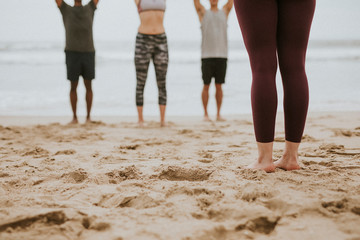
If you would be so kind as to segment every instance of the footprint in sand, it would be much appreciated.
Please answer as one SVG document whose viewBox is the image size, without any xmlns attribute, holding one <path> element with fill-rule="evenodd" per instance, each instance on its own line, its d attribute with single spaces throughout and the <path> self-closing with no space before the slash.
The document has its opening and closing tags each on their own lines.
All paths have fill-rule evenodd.
<svg viewBox="0 0 360 240">
<path fill-rule="evenodd" d="M 5 172 L 0 172 L 0 178 L 9 177 L 10 177 L 10 174 Z"/>
<path fill-rule="evenodd" d="M 109 182 L 113 184 L 117 184 L 118 183 L 126 180 L 137 179 L 141 179 L 142 177 L 142 172 L 141 172 L 133 165 L 134 166 L 129 166 L 125 168 L 120 170 L 116 170 L 106 173 L 106 174 L 109 178 Z"/>
<path fill-rule="evenodd" d="M 170 188 L 166 193 L 166 196 L 167 198 L 175 195 L 185 195 L 198 197 L 199 196 L 207 196 L 211 197 L 214 201 L 218 201 L 224 197 L 224 194 L 219 190 L 212 190 L 205 188 L 192 188 L 184 186 L 179 187 L 175 186 L 177 187 Z"/>
<path fill-rule="evenodd" d="M 21 135 L 21 131 L 20 128 L 16 127 L 11 127 L 13 128 L 9 127 L 5 127 L 4 130 L 5 131 L 10 132 L 17 135 Z M 8 132 L 7 134 L 9 134 Z"/>
<path fill-rule="evenodd" d="M 360 215 L 360 207 L 354 207 L 351 209 L 351 213 L 352 212 L 357 215 Z"/>
<path fill-rule="evenodd" d="M 213 171 L 203 169 L 199 168 L 193 168 L 189 169 L 175 166 L 169 166 L 164 169 L 162 169 L 160 174 L 153 177 L 156 177 L 160 179 L 166 179 L 172 181 L 203 181 L 208 180 Z"/>
<path fill-rule="evenodd" d="M 348 205 L 348 201 L 345 197 L 344 199 L 335 201 L 326 201 L 322 202 L 321 206 L 330 212 L 335 213 L 340 213 L 346 211 Z"/>
<path fill-rule="evenodd" d="M 296 204 L 288 203 L 288 201 L 284 200 L 280 197 L 273 197 L 262 202 L 264 203 L 264 204 L 268 209 L 281 214 L 282 215 L 286 214 L 289 215 L 289 213 L 293 213 L 296 214 L 298 210 L 298 206 L 294 205 Z"/>
<path fill-rule="evenodd" d="M 123 145 L 119 146 L 119 149 L 122 150 L 135 150 L 139 147 L 141 146 L 138 144 L 133 144 L 131 145 Z"/>
<path fill-rule="evenodd" d="M 88 177 L 88 173 L 86 172 L 82 169 L 78 169 L 78 170 L 73 171 L 62 175 L 61 178 L 63 178 L 67 179 L 67 181 L 71 182 L 80 183 L 84 182 Z"/>
<path fill-rule="evenodd" d="M 100 231 L 104 231 L 109 229 L 111 226 L 109 223 L 105 222 L 98 221 L 96 216 L 91 216 L 93 217 L 84 216 L 82 220 L 82 224 L 85 229 Z"/>
<path fill-rule="evenodd" d="M 198 160 L 199 162 L 206 163 L 210 163 L 214 161 L 213 156 L 209 151 L 199 151 L 198 154 L 201 158 L 202 156 L 202 159 Z"/>
<path fill-rule="evenodd" d="M 144 193 L 142 193 L 142 194 L 124 197 L 124 195 L 122 194 L 107 194 L 103 195 L 101 200 L 97 203 L 94 205 L 106 208 L 126 208 L 126 207 L 138 209 L 144 209 L 156 207 L 160 205 L 163 201 L 159 200 L 156 200 Z"/>
<path fill-rule="evenodd" d="M 254 183 L 248 183 L 241 189 L 238 195 L 238 198 L 248 202 L 252 202 L 255 201 L 260 198 L 264 198 L 268 199 L 273 197 L 273 196 L 277 194 L 277 191 L 271 188 L 271 190 L 268 186 L 256 184 Z"/>
<path fill-rule="evenodd" d="M 319 150 L 322 151 L 326 151 L 328 153 L 340 155 L 351 156 L 355 156 L 360 155 L 360 152 L 349 152 L 345 149 L 344 145 L 328 144 L 323 144 L 319 146 Z"/>
<path fill-rule="evenodd" d="M 68 219 L 63 211 L 53 211 L 44 214 L 40 214 L 32 216 L 21 217 L 13 220 L 3 222 L 0 226 L 0 232 L 2 232 L 9 228 L 15 229 L 20 228 L 26 228 L 36 223 L 38 224 L 39 223 L 43 224 L 47 226 L 54 225 L 60 225 L 68 221 Z"/>
<path fill-rule="evenodd" d="M 257 181 L 261 181 L 265 179 L 265 178 L 269 176 L 265 171 L 258 171 L 250 169 L 246 169 L 239 167 L 238 166 L 239 170 L 236 173 L 241 176 L 241 178 L 248 180 Z"/>
<path fill-rule="evenodd" d="M 189 134 L 193 133 L 193 130 L 189 129 L 181 129 L 183 130 L 179 130 L 178 133 L 179 134 Z"/>
<path fill-rule="evenodd" d="M 334 131 L 334 136 L 339 137 L 343 136 L 348 137 L 356 137 L 360 136 L 360 128 L 355 128 L 355 130 L 338 129 L 332 129 L 333 133 Z"/>
<path fill-rule="evenodd" d="M 237 231 L 241 231 L 246 229 L 251 231 L 254 232 L 265 234 L 269 234 L 274 231 L 274 230 L 280 219 L 280 217 L 273 217 L 263 216 L 254 219 L 248 220 L 246 223 L 238 225 L 235 229 Z"/>
<path fill-rule="evenodd" d="M 35 147 L 35 148 L 31 150 L 32 149 L 27 149 L 23 150 L 23 152 L 22 156 L 31 156 L 35 158 L 48 157 L 50 153 L 49 152 L 49 151 L 40 147 Z"/>
<path fill-rule="evenodd" d="M 55 155 L 72 155 L 76 153 L 76 151 L 72 149 L 68 149 L 70 150 L 64 150 L 56 152 Z"/>
<path fill-rule="evenodd" d="M 302 161 L 302 163 L 306 166 L 314 165 L 318 165 L 326 167 L 331 167 L 335 164 L 331 162 L 321 161 L 322 162 L 309 161 Z"/>
</svg>

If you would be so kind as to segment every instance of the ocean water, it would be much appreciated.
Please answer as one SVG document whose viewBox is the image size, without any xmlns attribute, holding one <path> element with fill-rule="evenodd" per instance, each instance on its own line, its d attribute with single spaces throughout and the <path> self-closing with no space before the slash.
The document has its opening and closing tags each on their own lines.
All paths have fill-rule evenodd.
<svg viewBox="0 0 360 240">
<path fill-rule="evenodd" d="M 57 43 L 52 42 L 40 43 L 0 43 L 0 115 L 67 115 L 71 114 L 68 96 L 69 84 L 66 78 L 65 58 L 61 42 Z M 310 88 L 310 111 L 341 111 L 345 110 L 356 111 L 360 110 L 360 43 L 356 41 L 351 42 L 347 41 L 319 42 L 313 41 L 310 45 L 307 58 L 307 70 Z M 135 102 L 135 69 L 133 61 L 133 51 L 134 47 L 132 42 L 99 42 L 97 46 L 97 53 L 96 57 L 97 65 L 94 83 L 94 100 L 93 115 L 136 115 Z M 170 61 L 167 80 L 168 98 L 168 115 L 203 115 L 200 96 L 202 85 L 200 66 L 200 51 L 197 42 L 169 42 L 170 50 Z M 224 92 L 223 114 L 227 115 L 247 113 L 251 113 L 250 100 L 251 74 L 247 54 L 242 44 L 237 42 L 231 42 L 227 76 Z M 145 103 L 144 110 L 146 115 L 158 115 L 156 78 L 152 65 L 149 72 L 145 93 Z M 81 83 L 78 88 L 79 100 L 79 115 L 85 115 L 84 87 Z M 210 114 L 215 114 L 216 106 L 214 98 L 214 89 L 212 86 L 209 107 Z M 282 87 L 280 76 L 277 77 L 280 112 L 281 110 Z"/>
<path fill-rule="evenodd" d="M 41 0 L 34 2 L 21 0 L 3 1 L 0 10 L 0 57 L 0 115 L 71 115 L 69 100 L 69 83 L 66 78 L 64 47 L 64 31 L 60 15 L 53 1 Z M 360 111 L 360 16 L 358 12 L 360 0 L 318 0 L 307 57 L 307 71 L 310 89 L 310 111 Z M 96 78 L 93 82 L 94 94 L 93 114 L 98 116 L 111 115 L 136 116 L 135 101 L 135 69 L 133 61 L 135 36 L 139 22 L 135 7 L 128 1 L 107 0 L 101 1 L 95 19 L 94 32 L 96 48 Z M 203 111 L 200 97 L 202 86 L 200 66 L 200 26 L 191 1 L 168 0 L 165 24 L 169 41 L 170 61 L 167 79 L 168 101 L 167 115 L 202 115 Z M 224 115 L 251 113 L 250 98 L 251 76 L 247 53 L 244 48 L 235 15 L 233 10 L 229 17 L 229 56 L 227 76 L 224 88 L 224 99 L 222 111 Z M 151 65 L 146 85 L 144 114 L 154 116 L 158 116 L 157 91 L 154 69 Z M 85 90 L 81 83 L 78 88 L 78 115 L 85 115 Z M 215 91 L 212 85 L 208 111 L 213 115 L 217 112 L 214 97 Z M 282 111 L 282 88 L 281 79 L 278 75 L 277 81 L 279 101 L 279 111 Z"/>
</svg>

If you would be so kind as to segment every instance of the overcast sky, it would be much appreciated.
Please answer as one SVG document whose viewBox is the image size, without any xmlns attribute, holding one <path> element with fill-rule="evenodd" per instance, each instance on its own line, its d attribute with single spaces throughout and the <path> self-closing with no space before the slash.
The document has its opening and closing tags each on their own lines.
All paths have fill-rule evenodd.
<svg viewBox="0 0 360 240">
<path fill-rule="evenodd" d="M 64 41 L 64 31 L 60 13 L 57 8 L 54 0 L 0 0 L 0 42 L 17 41 Z M 311 35 L 311 39 L 351 39 L 356 40 L 360 39 L 360 0 L 318 0 L 315 18 Z M 96 14 L 94 29 L 95 39 L 99 41 L 108 40 L 134 40 L 139 22 L 136 8 L 133 0 L 100 0 Z M 165 20 L 165 26 L 168 37 L 172 40 L 200 40 L 200 25 L 195 11 L 193 5 L 193 0 L 167 0 L 167 8 Z M 241 40 L 241 36 L 234 10 L 232 10 L 229 19 L 229 40 Z M 69 4 L 73 5 L 73 0 L 66 0 Z M 202 0 L 206 6 L 209 0 Z M 225 1 L 223 0 L 219 2 L 222 7 Z M 89 0 L 84 0 L 85 4 Z"/>
</svg>

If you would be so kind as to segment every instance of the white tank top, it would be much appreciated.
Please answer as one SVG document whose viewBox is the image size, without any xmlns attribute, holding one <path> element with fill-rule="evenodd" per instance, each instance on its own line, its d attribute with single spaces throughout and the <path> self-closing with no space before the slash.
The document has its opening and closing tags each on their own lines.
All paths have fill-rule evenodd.
<svg viewBox="0 0 360 240">
<path fill-rule="evenodd" d="M 219 10 L 216 12 L 210 11 L 212 10 L 207 10 L 203 18 L 201 23 L 202 37 L 202 58 L 228 58 L 228 47 L 227 26 L 227 16 L 223 10 Z"/>
<path fill-rule="evenodd" d="M 156 10 L 165 11 L 166 7 L 166 5 L 165 0 L 140 0 L 140 2 L 138 6 L 138 9 L 139 13 L 143 11 L 152 10 Z"/>
</svg>

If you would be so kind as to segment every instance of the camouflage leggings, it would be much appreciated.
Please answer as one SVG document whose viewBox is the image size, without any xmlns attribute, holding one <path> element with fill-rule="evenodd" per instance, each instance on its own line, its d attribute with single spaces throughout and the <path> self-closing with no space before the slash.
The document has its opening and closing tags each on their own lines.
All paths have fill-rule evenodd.
<svg viewBox="0 0 360 240">
<path fill-rule="evenodd" d="M 168 51 L 167 38 L 165 33 L 156 35 L 147 35 L 139 33 L 136 38 L 135 61 L 137 79 L 136 94 L 136 106 L 143 106 L 144 101 L 143 98 L 144 89 L 147 77 L 149 64 L 152 58 L 154 64 L 159 94 L 159 100 L 158 98 L 159 105 L 166 105 L 167 101 L 166 82 L 166 77 L 168 65 Z"/>
</svg>

